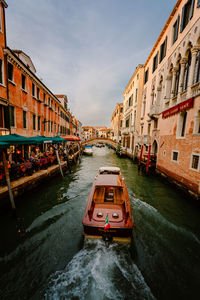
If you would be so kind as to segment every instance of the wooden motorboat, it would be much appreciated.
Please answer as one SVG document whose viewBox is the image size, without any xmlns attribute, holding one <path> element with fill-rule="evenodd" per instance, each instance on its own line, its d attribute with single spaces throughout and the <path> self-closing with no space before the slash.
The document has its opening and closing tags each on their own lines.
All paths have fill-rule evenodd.
<svg viewBox="0 0 200 300">
<path fill-rule="evenodd" d="M 119 168 L 115 167 L 103 167 L 99 169 L 98 175 L 95 178 L 94 182 L 89 195 L 83 219 L 84 235 L 88 238 L 103 238 L 107 243 L 113 240 L 125 242 L 130 242 L 132 235 L 132 230 L 134 225 L 129 197 L 127 187 Z"/>
</svg>

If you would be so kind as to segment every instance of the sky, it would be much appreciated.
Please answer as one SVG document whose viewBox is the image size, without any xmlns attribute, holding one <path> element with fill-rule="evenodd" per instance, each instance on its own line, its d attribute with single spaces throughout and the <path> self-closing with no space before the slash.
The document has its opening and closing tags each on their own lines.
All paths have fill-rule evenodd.
<svg viewBox="0 0 200 300">
<path fill-rule="evenodd" d="M 106 126 L 110 129 L 111 117 L 117 103 L 123 102 L 123 92 L 138 64 L 144 64 L 150 53 L 177 0 L 73 0 L 7 0 L 8 7 L 6 11 L 7 45 L 12 49 L 20 49 L 30 56 L 37 70 L 36 74 L 54 94 L 65 94 L 68 98 L 70 111 L 85 125 L 96 126 Z"/>
</svg>

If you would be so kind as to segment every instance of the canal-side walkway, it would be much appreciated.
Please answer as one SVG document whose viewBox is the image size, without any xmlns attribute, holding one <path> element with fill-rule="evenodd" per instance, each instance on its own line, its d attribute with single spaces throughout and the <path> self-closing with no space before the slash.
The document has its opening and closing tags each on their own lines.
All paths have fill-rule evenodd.
<svg viewBox="0 0 200 300">
<path fill-rule="evenodd" d="M 30 190 L 35 187 L 42 183 L 42 181 L 46 179 L 51 176 L 53 176 L 59 173 L 60 172 L 59 165 L 54 165 L 52 166 L 51 166 L 46 169 L 37 171 L 38 172 L 33 173 L 33 175 L 29 176 L 22 177 L 18 179 L 11 182 L 11 186 L 13 193 L 15 197 L 20 195 L 24 193 L 26 191 Z M 8 187 L 6 186 L 2 186 L 4 187 L 0 187 L 0 199 L 2 199 L 6 197 L 8 197 Z M 61 162 L 61 166 L 64 171 L 67 167 L 67 162 Z"/>
</svg>

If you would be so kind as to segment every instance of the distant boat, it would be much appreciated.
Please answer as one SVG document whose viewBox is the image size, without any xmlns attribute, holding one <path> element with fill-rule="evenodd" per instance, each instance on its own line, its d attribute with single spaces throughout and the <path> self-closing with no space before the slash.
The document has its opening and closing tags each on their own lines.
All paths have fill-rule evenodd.
<svg viewBox="0 0 200 300">
<path fill-rule="evenodd" d="M 83 219 L 84 234 L 86 238 L 101 238 L 108 244 L 113 240 L 117 241 L 126 242 L 130 242 L 132 235 L 132 230 L 134 225 L 127 187 L 123 177 L 122 176 L 119 168 L 115 167 L 103 167 L 99 169 L 98 175 L 95 178 L 92 188 L 89 195 Z"/>
<path fill-rule="evenodd" d="M 88 155 L 93 155 L 92 145 L 85 145 L 85 149 L 83 150 L 83 154 Z"/>
</svg>

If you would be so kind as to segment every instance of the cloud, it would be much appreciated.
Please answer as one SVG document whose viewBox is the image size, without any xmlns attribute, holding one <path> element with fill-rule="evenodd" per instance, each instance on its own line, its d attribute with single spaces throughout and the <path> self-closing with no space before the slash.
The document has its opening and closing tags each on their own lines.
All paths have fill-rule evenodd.
<svg viewBox="0 0 200 300">
<path fill-rule="evenodd" d="M 123 101 L 123 91 L 138 64 L 144 63 L 161 29 L 155 16 L 159 15 L 161 20 L 166 20 L 170 11 L 169 3 L 159 3 L 162 1 L 154 0 L 150 5 L 148 0 L 136 1 L 128 0 L 124 2 L 120 0 L 61 0 L 57 1 L 51 0 L 36 0 L 32 1 L 22 0 L 9 0 L 7 11 L 7 26 L 8 44 L 11 48 L 20 49 L 30 55 L 37 70 L 37 76 L 42 79 L 52 92 L 60 94 L 67 94 L 71 110 L 84 125 L 94 125 L 98 126 L 105 125 L 110 126 L 110 118 L 117 102 Z M 143 9 L 148 6 L 148 12 Z M 170 5 L 175 1 L 170 0 Z M 164 8 L 169 7 L 168 11 Z"/>
</svg>

